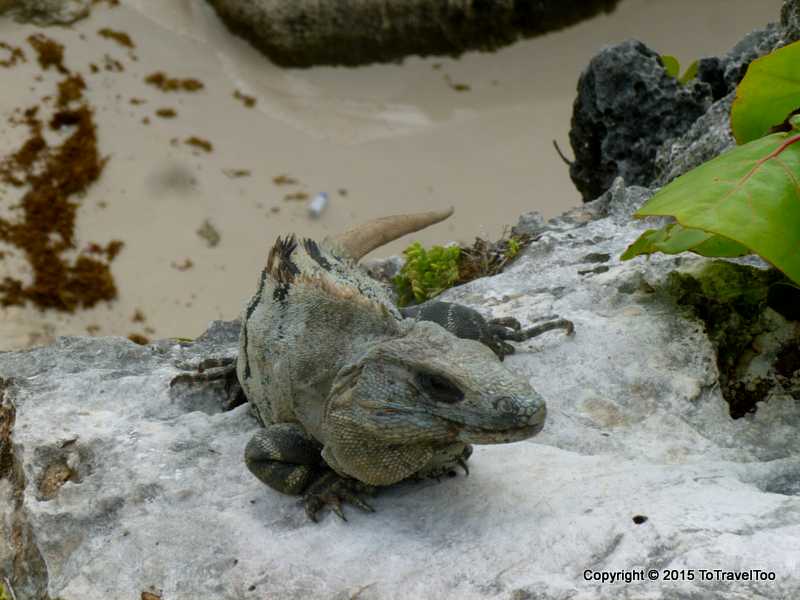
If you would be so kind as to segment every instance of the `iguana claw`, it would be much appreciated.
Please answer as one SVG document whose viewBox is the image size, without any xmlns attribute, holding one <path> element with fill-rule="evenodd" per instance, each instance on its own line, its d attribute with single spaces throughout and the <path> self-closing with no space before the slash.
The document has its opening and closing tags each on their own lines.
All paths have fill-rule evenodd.
<svg viewBox="0 0 800 600">
<path fill-rule="evenodd" d="M 362 493 L 372 494 L 375 488 L 357 480 L 343 477 L 330 470 L 309 486 L 304 495 L 305 512 L 312 521 L 317 522 L 317 514 L 326 504 L 338 516 L 344 521 L 348 521 L 342 509 L 342 501 L 348 502 L 367 512 L 375 512 L 373 508 L 358 495 Z"/>
</svg>

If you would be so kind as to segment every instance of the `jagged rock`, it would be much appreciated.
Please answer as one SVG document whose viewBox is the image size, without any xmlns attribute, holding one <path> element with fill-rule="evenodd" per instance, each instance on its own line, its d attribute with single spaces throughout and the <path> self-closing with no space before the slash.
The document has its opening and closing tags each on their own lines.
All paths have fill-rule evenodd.
<svg viewBox="0 0 800 600">
<path fill-rule="evenodd" d="M 757 403 L 767 401 L 770 395 L 779 395 L 800 400 L 800 351 L 798 322 L 786 320 L 791 319 L 769 291 L 782 288 L 793 291 L 797 302 L 797 289 L 778 269 L 767 269 L 724 261 L 701 262 L 695 269 L 671 273 L 667 283 L 670 293 L 680 305 L 690 307 L 697 318 L 704 322 L 706 331 L 716 350 L 721 391 L 729 405 L 731 414 L 735 419 L 757 409 Z"/>
<path fill-rule="evenodd" d="M 735 143 L 730 126 L 730 111 L 735 95 L 736 86 L 743 76 L 749 63 L 775 49 L 800 39 L 800 3 L 795 0 L 787 0 L 782 9 L 780 26 L 773 24 L 749 34 L 723 57 L 700 60 L 698 78 L 711 86 L 715 100 L 710 109 L 693 124 L 686 133 L 666 142 L 657 150 L 655 162 L 656 177 L 650 185 L 663 186 L 684 173 L 733 147 Z"/>
<path fill-rule="evenodd" d="M 8 12 L 18 21 L 24 23 L 33 23 L 40 26 L 59 25 L 68 25 L 87 17 L 90 13 L 93 0 L 6 0 L 0 2 L 0 13 Z"/>
<path fill-rule="evenodd" d="M 785 0 L 781 10 L 781 23 L 784 28 L 786 38 L 785 43 L 789 43 L 800 39 L 800 4 L 795 0 Z"/>
<path fill-rule="evenodd" d="M 243 447 L 258 425 L 245 405 L 223 412 L 219 386 L 168 386 L 176 365 L 235 354 L 237 323 L 216 323 L 193 345 L 165 340 L 143 347 L 122 338 L 61 338 L 53 345 L 24 352 L 0 353 L 0 377 L 8 382 L 0 410 L 17 407 L 8 469 L 20 475 L 0 480 L 0 494 L 17 502 L 0 502 L 0 525 L 30 532 L 14 546 L 0 545 L 0 569 L 19 591 L 40 589 L 63 600 L 138 597 L 143 592 L 159 593 L 164 600 L 253 598 L 527 598 L 597 600 L 627 597 L 783 600 L 800 594 L 798 518 L 800 514 L 800 407 L 788 382 L 798 380 L 800 365 L 789 356 L 779 365 L 787 380 L 773 384 L 755 412 L 734 420 L 720 386 L 717 354 L 702 319 L 678 303 L 673 269 L 694 277 L 707 258 L 658 256 L 621 263 L 619 253 L 651 222 L 625 219 L 651 192 L 616 182 L 609 194 L 561 218 L 537 224 L 539 236 L 504 273 L 449 290 L 442 299 L 465 303 L 490 316 L 517 316 L 525 325 L 553 312 L 575 321 L 574 338 L 557 331 L 517 345 L 517 353 L 505 359 L 508 367 L 527 376 L 548 402 L 548 422 L 541 436 L 520 444 L 476 447 L 469 477 L 404 484 L 383 491 L 371 501 L 378 512 L 365 515 L 347 506 L 348 524 L 328 514 L 319 525 L 307 520 L 298 500 L 267 489 L 243 466 Z M 775 572 L 775 581 L 703 581 L 699 569 Z M 784 337 L 747 345 L 753 364 L 779 357 L 793 326 L 783 321 Z M 658 568 L 660 580 L 626 585 L 595 582 L 594 572 L 646 573 Z M 664 569 L 694 569 L 695 580 L 663 581 Z M 770 313 L 773 325 L 784 317 Z"/>
<path fill-rule="evenodd" d="M 663 186 L 679 176 L 734 147 L 735 143 L 730 125 L 730 110 L 736 92 L 732 92 L 715 102 L 705 114 L 698 118 L 685 134 L 662 145 L 656 152 L 655 165 L 656 176 L 652 185 Z"/>
<path fill-rule="evenodd" d="M 630 40 L 603 50 L 594 57 L 579 79 L 578 94 L 574 104 L 570 140 L 575 156 L 570 168 L 570 176 L 586 202 L 592 200 L 607 190 L 617 176 L 622 176 L 629 185 L 649 185 L 653 178 L 656 149 L 665 142 L 685 132 L 710 106 L 712 99 L 711 86 L 696 79 L 684 86 L 665 72 L 657 53 L 636 40 Z"/>
<path fill-rule="evenodd" d="M 570 139 L 575 155 L 569 174 L 587 202 L 606 191 L 616 176 L 622 176 L 629 185 L 660 186 L 733 146 L 728 118 L 736 87 L 751 61 L 777 48 L 800 39 L 800 2 L 787 0 L 782 9 L 780 24 L 772 23 L 747 35 L 724 56 L 699 59 L 697 77 L 685 87 L 664 73 L 653 52 L 638 42 L 630 41 L 604 50 L 595 57 L 581 76 L 574 106 Z"/>
<path fill-rule="evenodd" d="M 481 2 L 469 0 L 448 1 L 414 0 L 249 0 L 208 0 L 231 30 L 247 39 L 279 66 L 306 67 L 318 64 L 357 65 L 366 63 L 399 60 L 408 55 L 446 54 L 456 56 L 470 49 L 493 50 L 517 40 L 562 28 L 603 12 L 611 12 L 619 0 L 546 0 L 537 2 L 504 0 Z"/>
<path fill-rule="evenodd" d="M 714 101 L 719 100 L 734 91 L 739 82 L 743 78 L 749 64 L 755 59 L 766 54 L 789 41 L 786 30 L 776 23 L 771 23 L 764 28 L 754 31 L 748 34 L 727 53 L 721 57 L 699 58 L 697 79 L 707 83 L 712 87 Z"/>
<path fill-rule="evenodd" d="M 772 22 L 765 29 L 753 31 L 735 45 L 732 49 L 721 61 L 724 66 L 724 78 L 728 92 L 733 91 L 744 76 L 750 62 L 768 53 L 781 44 L 784 33 L 778 24 Z"/>
</svg>

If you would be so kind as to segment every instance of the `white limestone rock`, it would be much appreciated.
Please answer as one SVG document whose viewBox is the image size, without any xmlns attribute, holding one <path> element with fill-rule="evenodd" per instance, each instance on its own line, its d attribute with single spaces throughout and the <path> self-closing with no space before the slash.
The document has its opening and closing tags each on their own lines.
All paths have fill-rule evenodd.
<svg viewBox="0 0 800 600">
<path fill-rule="evenodd" d="M 178 362 L 236 353 L 236 323 L 217 323 L 195 344 L 186 347 L 165 340 L 143 348 L 121 338 L 62 338 L 50 347 L 0 354 L 0 377 L 9 380 L 2 407 L 16 406 L 12 457 L 18 476 L 0 480 L 1 539 L 11 540 L 13 531 L 31 531 L 27 538 L 0 545 L 0 572 L 9 577 L 20 599 L 45 592 L 64 599 L 138 598 L 143 591 L 159 593 L 164 600 L 298 598 L 617 599 L 786 599 L 800 594 L 800 404 L 790 397 L 773 396 L 753 414 L 734 421 L 719 391 L 714 351 L 700 323 L 678 309 L 662 287 L 668 272 L 706 259 L 661 257 L 620 263 L 618 256 L 647 224 L 614 219 L 648 196 L 618 182 L 608 197 L 540 226 L 543 235 L 505 273 L 446 292 L 445 300 L 463 302 L 494 316 L 514 315 L 526 323 L 553 312 L 576 322 L 574 338 L 557 330 L 519 345 L 507 368 L 524 373 L 548 401 L 549 415 L 544 432 L 528 442 L 475 448 L 469 477 L 397 485 L 372 498 L 375 515 L 347 506 L 347 524 L 327 513 L 318 525 L 307 520 L 298 499 L 269 490 L 249 473 L 241 460 L 245 443 L 258 426 L 245 405 L 223 413 L 220 388 L 168 387 Z M 740 573 L 758 569 L 775 575 L 772 581 L 703 581 L 700 569 Z M 657 570 L 658 581 L 600 583 L 594 573 L 646 573 Z M 666 570 L 678 570 L 679 581 L 664 581 Z M 679 579 L 690 569 L 695 580 Z"/>
</svg>

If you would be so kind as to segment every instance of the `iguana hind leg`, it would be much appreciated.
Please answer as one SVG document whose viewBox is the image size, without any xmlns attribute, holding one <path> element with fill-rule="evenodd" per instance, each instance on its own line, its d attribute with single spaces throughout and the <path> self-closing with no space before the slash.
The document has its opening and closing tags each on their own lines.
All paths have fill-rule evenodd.
<svg viewBox="0 0 800 600">
<path fill-rule="evenodd" d="M 506 340 L 521 342 L 532 338 L 554 329 L 564 329 L 567 335 L 572 335 L 575 327 L 571 321 L 564 319 L 558 319 L 546 322 L 523 330 L 516 319 L 508 317 L 488 320 L 487 323 L 490 333 L 484 343 L 493 350 L 501 361 L 508 355 L 515 353 L 515 348 L 506 342 Z"/>
<path fill-rule="evenodd" d="M 243 404 L 247 401 L 236 374 L 236 357 L 226 357 L 222 358 L 211 358 L 205 359 L 195 366 L 178 363 L 177 367 L 189 371 L 173 377 L 170 383 L 170 388 L 174 387 L 179 384 L 187 384 L 191 385 L 218 381 L 223 380 L 225 398 L 222 404 L 223 410 L 231 410 Z"/>
<path fill-rule="evenodd" d="M 372 508 L 359 497 L 359 493 L 370 493 L 374 488 L 357 480 L 339 475 L 326 466 L 321 456 L 321 446 L 307 435 L 299 424 L 281 423 L 268 426 L 254 434 L 245 450 L 245 461 L 248 468 L 259 480 L 276 490 L 286 494 L 303 495 L 306 513 L 312 521 L 316 521 L 318 512 L 326 505 L 342 519 L 346 520 L 341 507 L 342 502 L 347 501 L 366 511 L 373 512 Z"/>
<path fill-rule="evenodd" d="M 400 308 L 400 312 L 406 318 L 435 322 L 457 337 L 479 341 L 491 349 L 502 362 L 507 355 L 515 353 L 515 348 L 505 340 L 523 341 L 557 328 L 565 329 L 569 336 L 575 331 L 572 322 L 565 319 L 557 319 L 523 330 L 518 320 L 512 317 L 501 317 L 487 320 L 478 311 L 459 304 L 433 300 L 416 306 Z"/>
</svg>

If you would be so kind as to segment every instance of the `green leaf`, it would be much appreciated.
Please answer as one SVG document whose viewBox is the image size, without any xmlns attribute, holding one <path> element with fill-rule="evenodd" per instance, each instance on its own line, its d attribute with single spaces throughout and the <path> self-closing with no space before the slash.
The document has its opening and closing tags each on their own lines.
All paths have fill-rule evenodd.
<svg viewBox="0 0 800 600">
<path fill-rule="evenodd" d="M 710 235 L 709 238 L 696 246 L 691 251 L 700 255 L 708 257 L 723 257 L 730 258 L 748 255 L 752 252 L 748 247 L 735 241 L 720 235 Z"/>
<path fill-rule="evenodd" d="M 800 283 L 800 143 L 800 132 L 793 130 L 769 135 L 733 149 L 679 177 L 655 194 L 634 216 L 674 216 L 683 228 L 714 234 L 728 240 L 711 238 L 703 241 L 695 234 L 672 230 L 662 233 L 664 240 L 652 234 L 645 240 L 639 239 L 624 253 L 630 257 L 659 243 L 671 249 L 699 241 L 709 246 L 691 246 L 692 250 L 705 252 L 722 246 L 724 252 L 736 251 L 729 241 L 738 243 L 757 253 L 782 271 L 796 283 Z M 800 118 L 791 121 L 796 126 Z"/>
<path fill-rule="evenodd" d="M 694 60 L 679 79 L 679 83 L 685 85 L 697 76 L 699 65 L 699 60 Z"/>
<path fill-rule="evenodd" d="M 678 78 L 680 71 L 680 67 L 679 62 L 674 56 L 668 55 L 661 55 L 660 58 L 664 68 L 667 74 L 674 78 Z"/>
<path fill-rule="evenodd" d="M 743 144 L 766 135 L 772 127 L 781 124 L 793 110 L 800 108 L 800 42 L 794 42 L 750 63 L 745 76 L 738 86 L 731 112 L 731 127 L 737 143 Z"/>
<path fill-rule="evenodd" d="M 667 254 L 676 254 L 686 251 L 690 251 L 707 257 L 731 257 L 747 255 L 750 251 L 744 246 L 727 238 L 697 229 L 685 228 L 676 223 L 671 223 L 658 230 L 649 229 L 645 232 L 632 244 L 628 247 L 621 257 L 622 260 L 628 260 L 639 255 L 661 252 Z"/>
</svg>

